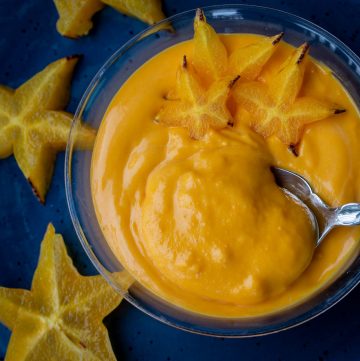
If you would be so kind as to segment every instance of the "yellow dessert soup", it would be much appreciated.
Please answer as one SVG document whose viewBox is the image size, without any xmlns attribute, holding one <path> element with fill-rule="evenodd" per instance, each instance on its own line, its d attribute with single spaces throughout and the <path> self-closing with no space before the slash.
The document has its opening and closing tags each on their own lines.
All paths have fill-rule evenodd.
<svg viewBox="0 0 360 361">
<path fill-rule="evenodd" d="M 193 42 L 186 41 L 164 50 L 139 68 L 121 87 L 109 106 L 100 126 L 93 154 L 91 173 L 91 186 L 94 205 L 98 220 L 106 240 L 117 258 L 141 284 L 166 301 L 192 311 L 213 316 L 246 317 L 270 313 L 296 304 L 327 285 L 353 260 L 357 253 L 360 227 L 334 229 L 316 249 L 311 217 L 302 205 L 276 185 L 270 168 L 274 165 L 292 170 L 304 176 L 320 196 L 331 206 L 360 201 L 360 126 L 359 113 L 346 91 L 326 67 L 312 60 L 307 63 L 301 94 L 328 100 L 346 107 L 346 113 L 311 124 L 304 132 L 297 157 L 275 137 L 264 138 L 249 128 L 245 112 L 230 103 L 229 107 L 235 120 L 235 127 L 218 130 L 210 129 L 202 139 L 192 140 L 185 128 L 161 126 L 153 121 L 170 89 L 175 87 L 177 67 L 184 54 L 191 54 Z M 271 81 L 275 71 L 293 50 L 289 44 L 281 43 L 258 77 L 264 82 Z M 257 41 L 261 36 L 248 34 L 220 35 L 229 55 L 237 48 Z"/>
</svg>

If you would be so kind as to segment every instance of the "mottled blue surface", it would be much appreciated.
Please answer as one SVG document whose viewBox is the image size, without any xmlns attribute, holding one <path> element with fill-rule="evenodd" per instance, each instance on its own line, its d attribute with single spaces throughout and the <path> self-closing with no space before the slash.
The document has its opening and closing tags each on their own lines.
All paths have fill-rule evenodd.
<svg viewBox="0 0 360 361">
<path fill-rule="evenodd" d="M 143 314 L 125 302 L 106 319 L 114 349 L 119 360 L 267 360 L 271 361 L 288 360 L 293 361 L 360 360 L 360 286 L 344 300 L 320 317 L 292 330 L 260 338 L 240 340 L 216 339 L 193 335 L 167 327 Z M 134 34 L 146 26 L 140 22 L 122 15 L 108 7 L 94 17 L 95 27 L 90 36 L 74 41 L 61 37 L 56 31 L 55 26 L 57 15 L 52 0 L 0 0 L 0 83 L 16 87 L 50 62 L 63 56 L 80 53 L 85 55 L 78 67 L 74 77 L 71 100 L 68 110 L 73 112 L 91 78 L 108 57 Z M 63 179 L 63 167 L 64 157 L 62 153 L 58 158 L 52 185 L 45 208 L 36 200 L 12 157 L 0 162 L 0 284 L 9 287 L 28 288 L 37 262 L 40 241 L 48 223 L 53 222 L 58 232 L 63 234 L 75 263 L 84 274 L 95 272 L 79 244 L 70 221 L 65 199 Z M 328 0 L 236 1 L 232 3 L 245 3 L 269 6 L 294 13 L 312 21 L 328 30 L 360 54 L 360 0 L 336 1 Z M 219 4 L 222 0 L 196 1 L 164 0 L 165 11 L 169 15 L 194 7 Z M 0 325 L 0 360 L 4 358 L 10 333 Z"/>
</svg>

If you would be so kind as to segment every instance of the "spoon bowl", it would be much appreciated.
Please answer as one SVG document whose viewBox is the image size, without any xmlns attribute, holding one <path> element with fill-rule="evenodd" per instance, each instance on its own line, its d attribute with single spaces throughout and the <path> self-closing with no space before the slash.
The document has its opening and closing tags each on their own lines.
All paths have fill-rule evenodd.
<svg viewBox="0 0 360 361">
<path fill-rule="evenodd" d="M 349 203 L 339 207 L 333 208 L 328 206 L 312 189 L 309 183 L 301 176 L 291 171 L 276 167 L 272 167 L 271 169 L 275 177 L 275 180 L 278 186 L 289 192 L 303 203 L 309 211 L 312 221 L 316 238 L 316 246 L 318 246 L 329 232 L 335 227 L 340 226 L 351 226 L 360 225 L 360 203 Z"/>
</svg>

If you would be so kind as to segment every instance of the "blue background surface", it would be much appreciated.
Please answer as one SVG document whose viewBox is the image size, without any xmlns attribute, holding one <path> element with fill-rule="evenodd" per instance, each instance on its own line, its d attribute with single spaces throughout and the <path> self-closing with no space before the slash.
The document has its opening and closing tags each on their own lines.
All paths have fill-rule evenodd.
<svg viewBox="0 0 360 361">
<path fill-rule="evenodd" d="M 170 328 L 148 317 L 125 302 L 105 320 L 118 360 L 267 360 L 271 361 L 290 360 L 308 360 L 323 361 L 360 360 L 360 287 L 356 288 L 349 296 L 323 315 L 297 328 L 277 334 L 259 338 L 239 340 L 233 339 L 217 339 L 194 335 Z M 108 7 L 93 17 L 95 25 L 89 36 L 74 41 L 61 37 L 55 29 L 57 14 L 52 0 L 0 0 L 0 83 L 16 87 L 51 62 L 63 56 L 75 54 L 84 54 L 74 76 L 71 100 L 67 110 L 74 112 L 81 96 L 94 74 L 112 53 L 135 34 L 147 26 L 143 23 L 123 15 Z M 46 206 L 41 206 L 34 196 L 12 157 L 0 161 L 0 285 L 8 287 L 29 288 L 39 253 L 39 245 L 48 223 L 53 222 L 58 232 L 63 234 L 75 263 L 82 273 L 91 274 L 95 272 L 78 242 L 70 220 L 66 204 L 63 180 L 64 154 L 59 154 L 51 189 L 47 197 Z M 325 28 L 343 41 L 359 55 L 360 51 L 360 0 L 337 1 L 331 0 L 308 0 L 236 1 L 232 3 L 246 3 L 274 7 L 299 15 Z M 169 15 L 199 6 L 220 4 L 222 0 L 194 1 L 164 0 L 164 11 Z M 0 325 L 0 360 L 4 359 L 10 332 Z"/>
</svg>

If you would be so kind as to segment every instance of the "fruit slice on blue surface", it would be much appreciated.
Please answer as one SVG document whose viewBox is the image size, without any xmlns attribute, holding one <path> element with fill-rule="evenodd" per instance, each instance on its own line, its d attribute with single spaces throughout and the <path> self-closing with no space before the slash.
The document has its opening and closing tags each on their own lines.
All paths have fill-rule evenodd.
<svg viewBox="0 0 360 361">
<path fill-rule="evenodd" d="M 0 159 L 5 158 L 13 154 L 22 172 L 31 185 L 40 202 L 45 203 L 45 197 L 51 181 L 57 152 L 65 150 L 72 121 L 73 115 L 62 110 L 68 102 L 70 85 L 73 71 L 79 57 L 69 57 L 53 62 L 15 90 L 0 85 Z M 76 147 L 82 149 L 91 149 L 95 138 L 95 130 L 86 125 L 79 125 L 76 136 Z"/>
<path fill-rule="evenodd" d="M 64 241 L 61 235 L 55 233 L 54 227 L 50 224 L 42 242 L 38 264 L 34 274 L 30 291 L 0 287 L 0 321 L 12 331 L 6 355 L 6 361 L 77 361 L 81 360 L 98 361 L 116 361 L 109 338 L 107 330 L 102 322 L 103 318 L 119 305 L 122 298 L 106 281 L 101 275 L 85 277 L 78 273 L 67 253 Z M 128 272 L 124 271 L 114 275 L 123 289 L 127 289 L 133 281 Z"/>
</svg>

